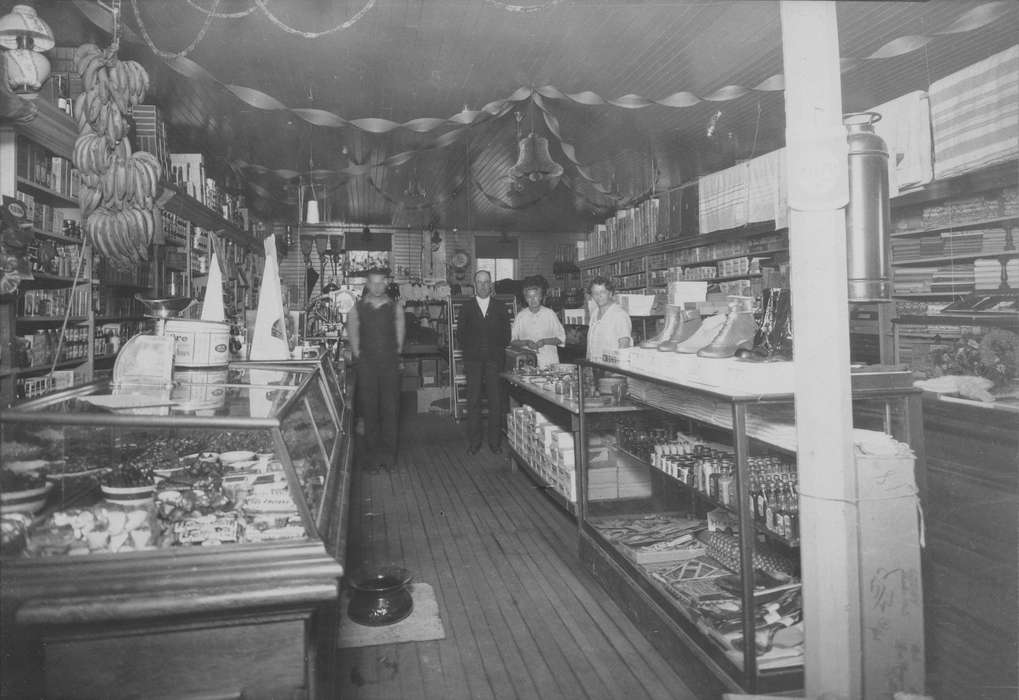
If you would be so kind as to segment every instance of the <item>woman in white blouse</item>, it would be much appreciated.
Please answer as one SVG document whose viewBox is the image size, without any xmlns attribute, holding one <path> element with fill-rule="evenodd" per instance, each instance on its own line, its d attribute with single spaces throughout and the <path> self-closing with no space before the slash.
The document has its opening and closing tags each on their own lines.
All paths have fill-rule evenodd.
<svg viewBox="0 0 1019 700">
<path fill-rule="evenodd" d="M 630 346 L 632 326 L 630 316 L 614 299 L 615 287 L 611 280 L 604 277 L 596 277 L 589 282 L 588 292 L 595 305 L 591 315 L 587 337 L 587 359 L 601 362 L 606 352 Z"/>
<path fill-rule="evenodd" d="M 557 347 L 565 342 L 565 330 L 554 311 L 542 305 L 544 294 L 544 285 L 538 278 L 527 278 L 524 282 L 523 292 L 527 307 L 516 316 L 512 328 L 512 337 L 511 346 L 535 351 L 539 368 L 547 367 L 559 361 Z"/>
</svg>

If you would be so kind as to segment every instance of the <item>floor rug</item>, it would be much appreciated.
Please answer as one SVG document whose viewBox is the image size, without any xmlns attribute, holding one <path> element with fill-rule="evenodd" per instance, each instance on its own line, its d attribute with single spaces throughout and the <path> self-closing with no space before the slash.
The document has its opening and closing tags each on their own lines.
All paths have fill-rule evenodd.
<svg viewBox="0 0 1019 700">
<path fill-rule="evenodd" d="M 364 626 L 352 621 L 347 612 L 349 593 L 344 593 L 340 600 L 342 608 L 342 619 L 340 624 L 339 641 L 339 648 L 350 648 L 444 639 L 446 635 L 440 615 L 434 590 L 431 585 L 424 583 L 413 583 L 409 586 L 414 603 L 413 612 L 402 621 L 387 626 L 377 627 Z"/>
</svg>

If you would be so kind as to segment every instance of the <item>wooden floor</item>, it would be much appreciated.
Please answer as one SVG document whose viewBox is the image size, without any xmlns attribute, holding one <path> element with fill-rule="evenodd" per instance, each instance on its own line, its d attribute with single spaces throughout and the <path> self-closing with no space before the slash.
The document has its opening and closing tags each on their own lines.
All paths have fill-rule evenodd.
<svg viewBox="0 0 1019 700">
<path fill-rule="evenodd" d="M 356 470 L 351 497 L 351 524 L 347 568 L 394 563 L 410 568 L 417 580 L 434 586 L 447 636 L 439 641 L 340 650 L 337 669 L 339 696 L 345 700 L 437 698 L 590 698 L 622 700 L 697 698 L 582 568 L 577 557 L 576 525 L 519 472 L 511 471 L 505 455 L 495 457 L 486 449 L 476 456 L 467 456 L 460 426 L 443 416 L 422 415 L 403 420 L 399 463 L 387 471 Z"/>
</svg>

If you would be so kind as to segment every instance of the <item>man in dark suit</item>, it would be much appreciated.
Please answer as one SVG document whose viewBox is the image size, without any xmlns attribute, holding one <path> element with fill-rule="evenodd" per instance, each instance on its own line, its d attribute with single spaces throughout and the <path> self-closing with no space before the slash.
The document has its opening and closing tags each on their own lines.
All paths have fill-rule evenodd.
<svg viewBox="0 0 1019 700">
<path fill-rule="evenodd" d="M 496 454 L 501 453 L 501 430 L 503 414 L 503 393 L 499 376 L 503 369 L 505 361 L 505 348 L 510 342 L 510 321 L 508 312 L 503 304 L 492 299 L 493 286 L 490 272 L 480 271 L 475 274 L 475 298 L 461 306 L 457 321 L 467 383 L 468 415 L 467 433 L 469 454 L 476 454 L 481 448 L 483 436 L 481 424 L 481 400 L 483 387 L 488 400 L 489 414 L 487 434 L 489 448 Z"/>
</svg>

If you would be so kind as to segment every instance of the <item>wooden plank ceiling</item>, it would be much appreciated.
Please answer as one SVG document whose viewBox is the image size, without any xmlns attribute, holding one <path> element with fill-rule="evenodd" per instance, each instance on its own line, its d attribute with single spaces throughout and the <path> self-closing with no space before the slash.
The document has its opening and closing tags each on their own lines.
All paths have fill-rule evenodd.
<svg viewBox="0 0 1019 700">
<path fill-rule="evenodd" d="M 447 118 L 466 108 L 475 110 L 522 87 L 553 85 L 568 93 L 591 90 L 608 99 L 632 93 L 655 99 L 684 90 L 703 96 L 729 84 L 751 87 L 782 71 L 778 2 L 646 2 L 554 0 L 539 12 L 511 12 L 506 6 L 527 0 L 377 0 L 361 19 L 346 29 L 314 40 L 288 33 L 257 9 L 242 18 L 213 18 L 202 41 L 188 56 L 222 82 L 259 89 L 293 108 L 314 107 L 351 119 L 378 117 L 401 122 L 423 117 Z M 532 121 L 527 102 L 517 109 L 471 129 L 470 137 L 444 149 L 426 151 L 400 167 L 374 168 L 370 177 L 319 178 L 316 193 L 334 219 L 365 223 L 524 231 L 586 231 L 611 203 L 575 173 L 552 137 L 551 157 L 568 168 L 562 184 L 534 204 L 543 191 L 513 193 L 505 171 L 517 160 L 517 111 L 525 135 Z M 740 98 L 679 109 L 656 106 L 635 110 L 551 100 L 546 103 L 561 123 L 561 133 L 602 185 L 626 198 L 653 187 L 664 189 L 784 144 L 784 118 L 781 92 L 752 92 Z M 402 128 L 380 136 L 352 128 L 315 127 L 286 112 L 252 109 L 217 85 L 182 77 L 168 68 L 144 43 L 126 44 L 122 53 L 143 62 L 154 76 L 154 100 L 164 107 L 179 149 L 201 149 L 212 156 L 215 169 L 237 159 L 279 170 L 338 169 L 425 146 L 446 129 L 422 135 Z M 862 110 L 930 82 L 1012 44 L 1019 33 L 1019 4 L 1003 20 L 969 33 L 938 37 L 923 49 L 895 58 L 868 62 L 844 75 L 845 109 Z M 978 3 L 936 0 L 929 2 L 839 2 L 841 56 L 862 58 L 896 37 L 935 32 Z M 152 42 L 164 51 L 180 51 L 200 33 L 206 16 L 194 7 L 211 7 L 214 0 L 143 0 L 137 4 Z M 355 16 L 366 0 L 263 0 L 281 22 L 304 31 L 322 31 Z M 53 0 L 38 5 L 62 39 L 95 30 L 74 5 Z M 248 173 L 244 175 L 276 195 L 259 206 L 283 218 L 297 218 L 293 187 L 273 176 Z M 243 13 L 255 0 L 220 0 L 220 14 Z M 131 3 L 124 2 L 126 22 L 139 29 Z M 709 139 L 706 124 L 719 111 L 717 130 Z M 550 136 L 538 112 L 534 126 L 539 135 Z M 420 184 L 424 198 L 406 196 L 412 183 Z"/>
</svg>

